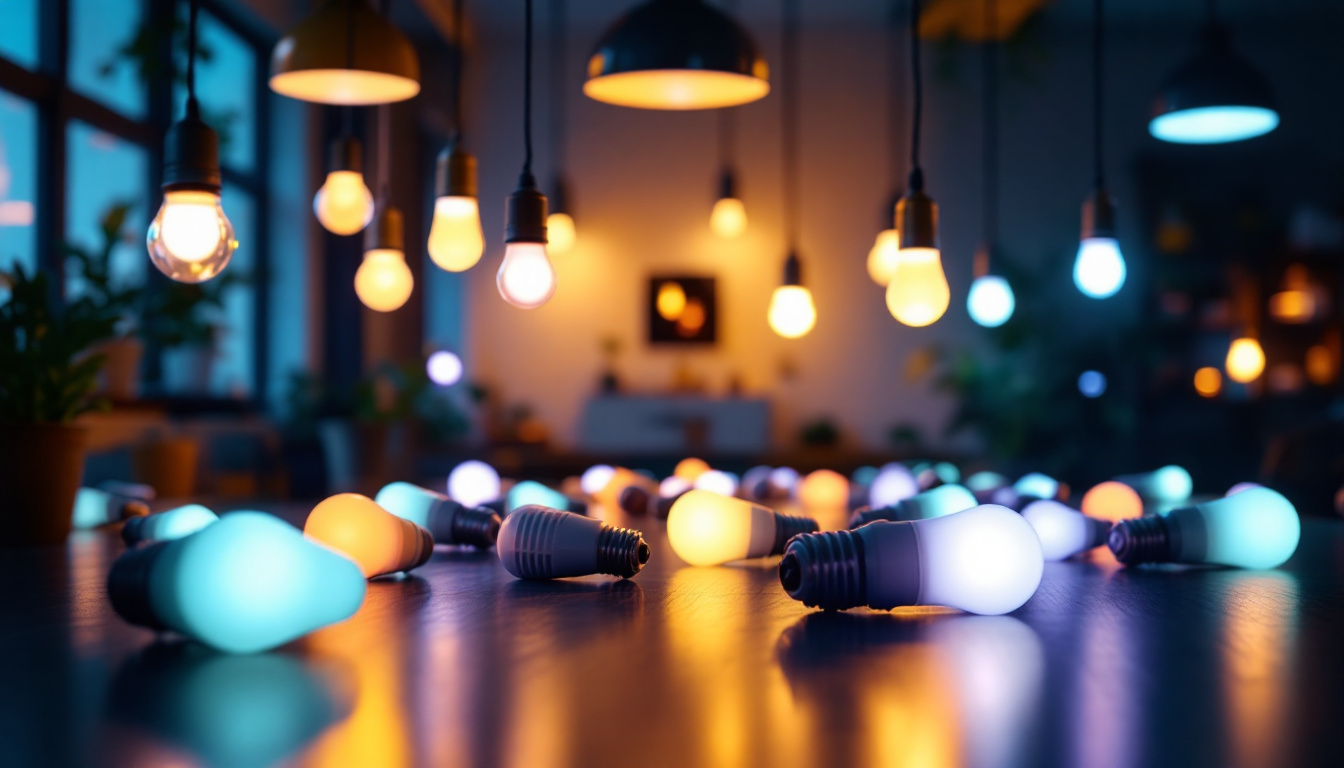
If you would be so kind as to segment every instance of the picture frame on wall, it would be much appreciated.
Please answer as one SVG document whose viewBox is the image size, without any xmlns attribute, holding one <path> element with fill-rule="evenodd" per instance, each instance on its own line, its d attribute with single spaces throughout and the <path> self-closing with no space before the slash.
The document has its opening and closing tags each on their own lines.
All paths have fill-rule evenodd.
<svg viewBox="0 0 1344 768">
<path fill-rule="evenodd" d="M 697 345 L 712 345 L 717 343 L 717 306 L 716 279 L 712 277 L 679 275 L 650 276 L 648 283 L 648 339 L 650 344 Z"/>
</svg>

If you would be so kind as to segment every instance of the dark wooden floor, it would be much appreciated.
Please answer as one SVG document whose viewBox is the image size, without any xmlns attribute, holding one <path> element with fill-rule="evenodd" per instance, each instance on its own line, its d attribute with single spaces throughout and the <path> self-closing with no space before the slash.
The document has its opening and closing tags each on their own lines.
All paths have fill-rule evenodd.
<svg viewBox="0 0 1344 768">
<path fill-rule="evenodd" d="M 780 591 L 773 560 L 716 568 L 683 568 L 667 547 L 660 523 L 641 521 L 655 553 L 649 567 L 629 583 L 597 578 L 543 584 L 515 581 L 490 554 L 441 551 L 412 577 L 374 581 L 356 618 L 269 654 L 229 658 L 185 643 L 165 643 L 118 620 L 105 599 L 102 580 L 121 547 L 112 532 L 78 533 L 65 549 L 0 551 L 0 766 L 110 765 L 501 766 L 527 767 L 904 766 L 1235 767 L 1344 766 L 1344 523 L 1315 519 L 1305 524 L 1302 548 L 1285 569 L 1266 573 L 1200 569 L 1124 571 L 1104 559 L 1048 565 L 1039 593 L 1012 617 L 976 617 L 942 610 L 814 614 Z"/>
</svg>

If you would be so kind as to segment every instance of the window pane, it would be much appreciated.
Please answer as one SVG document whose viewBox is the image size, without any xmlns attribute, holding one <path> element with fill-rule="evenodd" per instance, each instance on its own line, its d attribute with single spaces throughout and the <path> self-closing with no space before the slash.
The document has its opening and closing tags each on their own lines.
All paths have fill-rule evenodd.
<svg viewBox="0 0 1344 768">
<path fill-rule="evenodd" d="M 34 105 L 0 90 L 0 271 L 8 271 L 16 262 L 23 264 L 28 273 L 34 272 L 37 264 L 34 220 L 35 216 L 36 178 L 35 170 L 37 117 Z M 7 0 L 0 0 L 1 8 Z"/>
<path fill-rule="evenodd" d="M 260 279 L 255 268 L 255 255 L 257 247 L 255 219 L 255 200 L 245 191 L 226 184 L 222 197 L 223 207 L 233 226 L 239 245 L 224 273 L 216 279 L 229 281 L 223 295 L 223 309 L 212 318 L 218 327 L 216 354 L 212 375 L 211 393 L 221 396 L 248 397 L 253 393 L 254 373 L 255 306 L 256 287 Z"/>
<path fill-rule="evenodd" d="M 0 55 L 29 69 L 36 69 L 38 62 L 37 41 L 38 37 L 37 0 L 0 0 Z"/>
<path fill-rule="evenodd" d="M 72 121 L 67 130 L 68 158 L 66 201 L 66 240 L 72 246 L 93 254 L 101 253 L 106 243 L 102 228 L 103 218 L 116 206 L 129 205 L 130 209 L 123 231 L 123 236 L 112 248 L 108 270 L 115 287 L 143 284 L 149 262 L 144 240 L 146 229 L 156 210 L 151 210 L 148 195 L 147 153 L 142 147 L 96 129 L 82 122 Z M 67 271 L 66 295 L 77 296 L 85 290 L 77 269 Z"/>
<path fill-rule="evenodd" d="M 72 88 L 133 118 L 144 117 L 146 105 L 145 72 L 155 66 L 156 45 L 153 40 L 158 33 L 150 26 L 141 28 L 144 18 L 141 0 L 70 0 L 69 78 Z"/>
<path fill-rule="evenodd" d="M 254 168 L 255 94 L 255 52 L 245 41 L 207 12 L 201 11 L 198 20 L 197 96 L 204 120 L 219 133 L 221 144 L 221 163 L 238 171 L 249 172 Z M 175 115 L 181 115 L 185 109 L 186 93 L 185 81 L 179 80 L 175 86 Z M 187 46 L 184 42 L 177 47 L 179 71 L 185 72 Z M 179 16 L 181 33 L 185 35 L 187 20 L 187 5 L 181 4 Z"/>
</svg>

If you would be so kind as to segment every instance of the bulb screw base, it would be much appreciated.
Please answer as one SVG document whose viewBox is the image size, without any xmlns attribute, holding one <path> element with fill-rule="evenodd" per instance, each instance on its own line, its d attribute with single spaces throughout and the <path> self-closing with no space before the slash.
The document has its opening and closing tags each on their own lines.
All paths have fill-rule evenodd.
<svg viewBox="0 0 1344 768">
<path fill-rule="evenodd" d="M 650 557 L 650 549 L 639 531 L 603 525 L 598 537 L 597 564 L 598 572 L 622 578 L 629 578 L 640 572 Z"/>
<path fill-rule="evenodd" d="M 627 513 L 633 515 L 644 515 L 648 512 L 651 500 L 651 494 L 646 490 L 636 485 L 630 485 L 623 489 L 618 498 L 618 506 Z"/>
<path fill-rule="evenodd" d="M 894 507 L 889 506 L 875 509 L 863 505 L 852 514 L 847 527 L 852 530 L 873 522 L 895 520 Z"/>
<path fill-rule="evenodd" d="M 547 230 L 548 200 L 536 187 L 535 179 L 529 174 L 525 174 L 520 178 L 518 188 L 507 198 L 506 207 L 505 243 L 528 242 L 547 243 Z"/>
<path fill-rule="evenodd" d="M 784 262 L 782 285 L 787 286 L 797 286 L 802 285 L 802 271 L 801 262 L 796 252 L 791 251 Z"/>
<path fill-rule="evenodd" d="M 906 195 L 899 200 L 896 207 L 895 220 L 899 227 L 899 249 L 918 248 L 939 249 L 938 210 L 936 202 L 922 191 L 922 175 L 917 189 L 912 175 L 912 184 Z"/>
<path fill-rule="evenodd" d="M 352 136 L 345 136 L 335 140 L 330 144 L 328 159 L 328 172 L 346 171 L 362 173 L 363 167 L 363 151 L 361 142 Z"/>
<path fill-rule="evenodd" d="M 114 611 L 129 623 L 150 628 L 156 631 L 164 631 L 169 629 L 160 619 L 152 604 L 150 581 L 153 569 L 170 542 L 157 542 L 144 547 L 128 550 L 115 561 L 109 571 L 107 583 L 107 593 Z"/>
<path fill-rule="evenodd" d="M 770 555 L 782 554 L 791 539 L 802 534 L 816 533 L 819 529 L 819 525 L 816 520 L 801 516 L 792 516 L 775 513 L 775 537 Z"/>
<path fill-rule="evenodd" d="M 726 167 L 722 170 L 719 181 L 718 199 L 736 199 L 737 195 L 735 175 L 732 169 Z"/>
<path fill-rule="evenodd" d="M 219 138 L 217 133 L 189 109 L 187 116 L 171 125 L 165 137 L 162 190 L 195 190 L 218 193 L 222 190 L 222 176 L 219 163 Z"/>
<path fill-rule="evenodd" d="M 489 509 L 464 507 L 454 516 L 450 531 L 451 543 L 472 546 L 481 549 L 488 549 L 496 544 L 501 524 L 500 516 Z"/>
<path fill-rule="evenodd" d="M 402 213 L 398 208 L 389 204 L 384 203 L 379 205 L 379 211 L 365 231 L 365 251 L 378 250 L 392 250 L 405 253 L 404 228 L 404 221 Z"/>
<path fill-rule="evenodd" d="M 810 607 L 820 607 L 826 610 L 843 610 L 864 605 L 867 601 L 866 567 L 863 538 L 851 530 L 801 535 L 790 541 L 779 566 L 780 584 L 789 595 Z"/>
<path fill-rule="evenodd" d="M 1107 540 L 1107 545 L 1121 563 L 1128 565 L 1147 563 L 1172 562 L 1172 533 L 1165 519 L 1158 514 L 1119 522 L 1110 530 Z"/>
<path fill-rule="evenodd" d="M 451 142 L 438 156 L 435 177 L 435 197 L 478 197 L 477 161 L 474 156 L 462 149 L 459 142 Z"/>
<path fill-rule="evenodd" d="M 1114 200 L 1104 188 L 1098 187 L 1083 204 L 1081 239 L 1098 238 L 1114 238 L 1116 234 L 1116 205 Z"/>
</svg>

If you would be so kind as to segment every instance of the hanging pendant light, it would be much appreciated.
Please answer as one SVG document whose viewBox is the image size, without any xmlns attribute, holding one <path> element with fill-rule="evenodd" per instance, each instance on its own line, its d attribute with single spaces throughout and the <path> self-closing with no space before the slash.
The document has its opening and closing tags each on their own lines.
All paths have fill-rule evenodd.
<svg viewBox="0 0 1344 768">
<path fill-rule="evenodd" d="M 1094 190 L 1083 206 L 1081 241 L 1073 269 L 1074 282 L 1081 292 L 1090 298 L 1101 299 L 1108 298 L 1118 292 L 1125 282 L 1127 270 L 1116 236 L 1115 223 L 1115 202 L 1105 188 L 1103 155 L 1104 57 L 1104 17 L 1103 0 L 1094 0 L 1093 83 L 1094 108 L 1093 112 L 1094 146 Z"/>
<path fill-rule="evenodd" d="M 1006 278 L 991 273 L 991 261 L 998 238 L 998 55 L 997 7 L 996 0 L 984 0 L 986 35 L 983 52 L 983 143 L 982 158 L 984 165 L 982 176 L 984 241 L 976 253 L 974 261 L 974 278 L 967 296 L 967 310 L 973 321 L 984 327 L 998 327 L 1010 319 L 1015 309 L 1015 296 Z"/>
<path fill-rule="evenodd" d="M 768 66 L 749 34 L 727 15 L 699 0 L 650 0 L 624 15 L 604 33 L 590 56 L 584 93 L 593 99 L 615 105 L 648 109 L 681 110 L 719 108 L 744 104 L 763 98 L 769 91 Z"/>
<path fill-rule="evenodd" d="M 452 102 L 450 106 L 452 125 L 450 143 L 438 156 L 435 179 L 435 204 L 427 246 L 431 260 L 442 269 L 451 272 L 463 272 L 478 263 L 483 254 L 485 245 L 479 213 L 476 158 L 463 149 L 461 101 L 464 35 L 462 0 L 454 0 L 452 9 L 454 25 Z"/>
<path fill-rule="evenodd" d="M 767 316 L 770 327 L 780 336 L 791 339 L 799 338 L 810 332 L 815 325 L 817 313 L 810 290 L 803 284 L 801 262 L 797 253 L 798 227 L 800 218 L 798 168 L 798 99 L 799 81 L 797 73 L 799 21 L 798 0 L 783 0 L 783 48 L 782 137 L 786 239 L 790 249 L 784 265 L 782 283 L 772 294 Z"/>
<path fill-rule="evenodd" d="M 404 223 L 401 211 L 390 204 L 389 179 L 390 106 L 379 107 L 379 122 L 378 133 L 379 149 L 378 168 L 380 195 L 376 219 L 365 231 L 365 251 L 362 263 L 356 273 L 354 285 L 357 296 L 367 308 L 381 312 L 391 312 L 403 306 L 413 292 L 414 276 L 405 260 Z"/>
<path fill-rule="evenodd" d="M 1230 344 L 1225 363 L 1225 367 L 1229 378 L 1236 382 L 1245 384 L 1253 382 L 1263 373 L 1265 366 L 1265 356 L 1262 348 L 1255 334 L 1248 334 L 1236 339 Z"/>
<path fill-rule="evenodd" d="M 922 114 L 922 82 L 918 25 L 920 9 L 920 0 L 911 0 L 910 40 L 914 103 L 911 139 L 911 169 L 906 193 L 898 202 L 895 213 L 896 228 L 899 232 L 899 250 L 893 275 L 886 292 L 886 302 L 889 312 L 901 323 L 914 327 L 928 326 L 941 318 L 950 303 L 950 292 L 942 266 L 939 239 L 937 204 L 924 191 L 924 177 L 919 161 L 920 133 Z"/>
<path fill-rule="evenodd" d="M 713 234 L 722 239 L 735 239 L 744 233 L 748 225 L 748 221 L 745 206 L 739 195 L 734 163 L 735 137 L 735 113 L 730 109 L 721 109 L 718 116 L 718 133 L 720 173 L 716 200 L 711 210 L 710 227 Z"/>
<path fill-rule="evenodd" d="M 219 165 L 219 135 L 201 119 L 195 92 L 195 65 L 197 50 L 197 3 L 192 1 L 189 10 L 187 84 L 188 93 L 185 116 L 170 127 L 165 138 L 163 181 L 164 201 L 147 231 L 147 248 L 152 262 L 161 272 L 177 282 L 199 283 L 213 278 L 227 266 L 238 244 L 234 239 L 234 229 L 221 207 L 222 177 Z"/>
<path fill-rule="evenodd" d="M 337 235 L 352 235 L 364 229 L 374 217 L 374 200 L 365 182 L 362 170 L 363 152 L 361 143 L 353 137 L 350 125 L 349 107 L 347 107 L 343 136 L 332 142 L 329 155 L 328 174 L 324 183 L 315 194 L 313 202 L 314 213 L 324 228 Z"/>
<path fill-rule="evenodd" d="M 577 227 L 571 211 L 565 171 L 567 128 L 567 92 L 565 74 L 567 70 L 567 6 L 565 0 L 552 0 L 551 9 L 550 71 L 551 81 L 550 86 L 552 158 L 556 168 L 548 202 L 550 212 L 547 218 L 548 252 L 558 255 L 565 255 L 573 248 L 577 240 Z"/>
<path fill-rule="evenodd" d="M 901 79 L 899 42 L 902 31 L 901 0 L 892 0 L 887 18 L 887 58 L 885 92 L 888 172 L 892 180 L 900 179 L 902 175 L 897 148 L 905 143 L 900 131 L 903 123 L 899 114 L 901 97 L 900 88 Z M 893 218 L 895 209 L 903 193 L 898 187 L 891 195 L 881 213 L 879 231 L 866 259 L 866 269 L 872 281 L 884 289 L 888 287 L 895 271 L 899 248 L 899 235 Z"/>
<path fill-rule="evenodd" d="M 307 102 L 338 105 L 371 105 L 397 102 L 412 98 L 420 92 L 418 57 L 411 41 L 388 20 L 375 11 L 367 0 L 327 0 L 318 9 L 296 26 L 276 44 L 272 54 L 270 86 L 276 93 Z"/>
<path fill-rule="evenodd" d="M 1154 101 L 1149 129 L 1151 135 L 1163 141 L 1187 144 L 1210 144 L 1234 142 L 1256 137 L 1273 131 L 1280 123 L 1270 86 L 1252 66 L 1232 51 L 1227 30 L 1217 18 L 1216 0 L 1209 0 L 1207 21 L 1200 35 L 1196 53 L 1167 80 Z"/>
<path fill-rule="evenodd" d="M 517 187 L 506 201 L 505 253 L 496 280 L 497 288 L 506 302 L 523 309 L 535 309 L 548 302 L 556 291 L 556 274 L 547 254 L 547 199 L 538 189 L 531 169 L 533 156 L 531 137 L 531 89 L 533 38 L 533 1 L 525 0 L 524 103 L 523 113 L 525 158 Z"/>
</svg>

